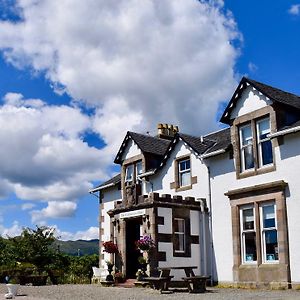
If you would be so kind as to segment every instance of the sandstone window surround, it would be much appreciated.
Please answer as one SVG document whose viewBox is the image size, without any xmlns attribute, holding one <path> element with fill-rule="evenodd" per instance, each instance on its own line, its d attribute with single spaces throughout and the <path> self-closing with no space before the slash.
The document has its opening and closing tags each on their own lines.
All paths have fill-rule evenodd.
<svg viewBox="0 0 300 300">
<path fill-rule="evenodd" d="M 271 140 L 268 138 L 268 134 L 276 131 L 276 119 L 274 110 L 269 106 L 264 108 L 239 117 L 234 120 L 231 129 L 232 141 L 234 152 L 236 167 L 236 175 L 238 179 L 273 171 L 276 169 L 274 153 L 275 140 Z"/>
<path fill-rule="evenodd" d="M 143 165 L 141 160 L 127 165 L 126 164 L 125 171 L 125 185 L 128 185 L 136 183 L 140 183 L 141 180 L 139 180 L 138 176 L 143 173 Z"/>
<path fill-rule="evenodd" d="M 177 193 L 177 191 L 182 191 L 192 189 L 192 185 L 197 183 L 197 176 L 192 176 L 192 170 L 191 157 L 190 155 L 186 155 L 184 156 L 178 157 L 174 162 L 174 173 L 175 181 L 170 183 L 170 187 L 171 189 L 175 189 Z"/>
<path fill-rule="evenodd" d="M 288 230 L 286 211 L 285 189 L 287 185 L 283 180 L 230 191 L 225 194 L 229 197 L 231 206 L 234 262 L 233 271 L 235 282 L 289 282 L 290 278 L 289 257 Z"/>
<path fill-rule="evenodd" d="M 257 263 L 257 251 L 260 250 L 263 263 L 278 263 L 278 240 L 277 233 L 276 208 L 275 201 L 259 203 L 259 216 L 255 216 L 256 210 L 253 204 L 240 207 L 240 216 L 241 246 L 241 255 L 243 264 L 248 264 Z M 257 249 L 256 240 L 258 234 L 261 241 L 261 245 L 260 249 Z M 259 223 L 255 221 L 259 219 Z"/>
</svg>

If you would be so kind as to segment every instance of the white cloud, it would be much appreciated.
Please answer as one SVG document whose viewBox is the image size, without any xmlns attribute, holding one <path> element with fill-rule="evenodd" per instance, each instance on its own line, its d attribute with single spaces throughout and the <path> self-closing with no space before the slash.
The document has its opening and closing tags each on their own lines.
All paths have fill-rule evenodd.
<svg viewBox="0 0 300 300">
<path fill-rule="evenodd" d="M 300 4 L 294 4 L 296 5 L 291 5 L 291 6 L 288 11 L 289 14 L 294 15 L 300 15 Z"/>
<path fill-rule="evenodd" d="M 8 236 L 12 237 L 20 235 L 21 231 L 22 233 L 22 228 L 19 224 L 18 221 L 14 221 L 11 227 L 7 228 L 0 224 L 0 236 L 4 237 Z"/>
<path fill-rule="evenodd" d="M 57 236 L 62 240 L 77 240 L 81 239 L 84 240 L 99 239 L 99 228 L 97 227 L 91 227 L 86 230 L 80 231 L 78 231 L 74 233 L 59 230 L 56 226 L 56 236 Z"/>
<path fill-rule="evenodd" d="M 250 62 L 249 61 L 248 68 L 251 73 L 255 73 L 258 69 L 258 68 L 254 63 Z"/>
<path fill-rule="evenodd" d="M 35 207 L 36 205 L 33 203 L 25 203 L 21 205 L 21 209 L 24 210 L 29 210 Z"/>
<path fill-rule="evenodd" d="M 47 207 L 39 211 L 40 210 L 35 210 L 31 212 L 32 218 L 32 223 L 39 223 L 39 222 L 49 218 L 65 218 L 74 216 L 77 206 L 77 204 L 71 201 L 49 201 Z"/>
<path fill-rule="evenodd" d="M 197 0 L 175 1 L 148 1 L 130 0 L 110 1 L 100 0 L 76 1 L 76 6 L 67 0 L 55 1 L 51 0 L 39 1 L 20 0 L 18 4 L 22 11 L 23 23 L 0 22 L 0 45 L 7 60 L 19 67 L 30 66 L 36 71 L 44 71 L 53 84 L 61 86 L 75 99 L 97 107 L 103 113 L 98 122 L 105 121 L 109 118 L 107 108 L 117 99 L 122 99 L 130 110 L 129 124 L 122 123 L 122 127 L 130 130 L 132 126 L 142 131 L 152 130 L 158 122 L 171 122 L 179 125 L 184 131 L 205 132 L 217 126 L 214 121 L 219 101 L 224 100 L 230 96 L 236 84 L 234 76 L 234 66 L 238 51 L 230 42 L 240 38 L 232 15 L 224 13 L 223 0 L 202 2 Z M 116 118 L 110 124 L 116 127 L 122 119 L 122 111 L 120 107 L 116 112 Z M 99 135 L 109 137 L 109 129 L 100 127 Z"/>
<path fill-rule="evenodd" d="M 4 97 L 3 99 L 6 104 L 18 107 L 22 106 L 29 107 L 34 107 L 38 108 L 44 106 L 45 104 L 45 102 L 39 99 L 24 99 L 22 94 L 18 93 L 7 93 Z"/>
</svg>

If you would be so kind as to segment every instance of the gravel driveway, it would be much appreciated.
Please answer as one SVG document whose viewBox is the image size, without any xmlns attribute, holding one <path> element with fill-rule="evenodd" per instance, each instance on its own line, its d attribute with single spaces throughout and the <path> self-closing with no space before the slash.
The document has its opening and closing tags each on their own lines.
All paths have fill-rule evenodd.
<svg viewBox="0 0 300 300">
<path fill-rule="evenodd" d="M 60 285 L 56 286 L 43 286 L 39 287 L 27 286 L 21 286 L 16 300 L 44 300 L 49 299 L 72 300 L 82 299 L 87 300 L 98 300 L 103 299 L 124 300 L 128 299 L 133 300 L 168 299 L 178 299 L 182 300 L 199 299 L 223 299 L 227 300 L 268 299 L 300 299 L 300 291 L 292 290 L 273 291 L 267 290 L 226 289 L 208 288 L 208 291 L 204 294 L 190 294 L 186 292 L 176 292 L 172 294 L 161 294 L 157 291 L 147 288 L 132 288 L 110 287 L 102 287 L 99 285 Z M 7 293 L 5 284 L 0 284 L 0 300 L 5 299 L 4 294 Z"/>
</svg>

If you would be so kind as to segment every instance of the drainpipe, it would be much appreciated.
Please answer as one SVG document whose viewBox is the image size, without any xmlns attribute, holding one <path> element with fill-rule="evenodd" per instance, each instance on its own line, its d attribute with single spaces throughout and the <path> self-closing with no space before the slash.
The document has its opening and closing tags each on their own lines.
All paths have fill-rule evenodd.
<svg viewBox="0 0 300 300">
<path fill-rule="evenodd" d="M 210 264 L 211 280 L 210 278 L 211 284 L 212 287 L 213 283 L 213 252 L 214 254 L 213 245 L 213 235 L 212 216 L 212 208 L 211 189 L 211 180 L 210 167 L 206 164 L 207 169 L 208 173 L 208 195 L 209 213 L 208 211 L 209 219 L 209 230 L 211 235 L 210 238 L 210 256 L 211 256 Z"/>
<path fill-rule="evenodd" d="M 202 232 L 203 240 L 203 255 L 201 255 L 200 260 L 200 262 L 202 257 L 203 259 L 203 274 L 206 275 L 207 275 L 207 243 L 206 224 L 206 214 L 205 210 L 206 208 L 205 199 L 201 198 L 196 199 L 200 201 L 201 205 L 202 224 L 202 228 L 200 228 L 200 232 Z M 200 273 L 202 274 L 202 269 Z"/>
</svg>

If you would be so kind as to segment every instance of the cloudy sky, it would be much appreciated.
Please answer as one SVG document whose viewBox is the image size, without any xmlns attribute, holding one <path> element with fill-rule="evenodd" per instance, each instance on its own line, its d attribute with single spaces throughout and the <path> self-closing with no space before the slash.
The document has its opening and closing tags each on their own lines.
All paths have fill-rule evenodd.
<svg viewBox="0 0 300 300">
<path fill-rule="evenodd" d="M 47 225 L 56 227 L 59 235 L 64 239 L 97 238 L 97 199 L 88 194 L 88 190 L 118 172 L 118 167 L 111 163 L 127 130 L 155 134 L 157 122 L 179 124 L 180 131 L 196 135 L 216 130 L 221 126 L 218 122 L 222 109 L 231 96 L 238 82 L 244 75 L 300 95 L 300 73 L 299 64 L 300 42 L 300 1 L 278 0 L 213 1 L 179 0 L 0 0 L 0 136 L 1 140 L 0 155 L 0 235 L 17 235 L 24 226 Z"/>
</svg>

